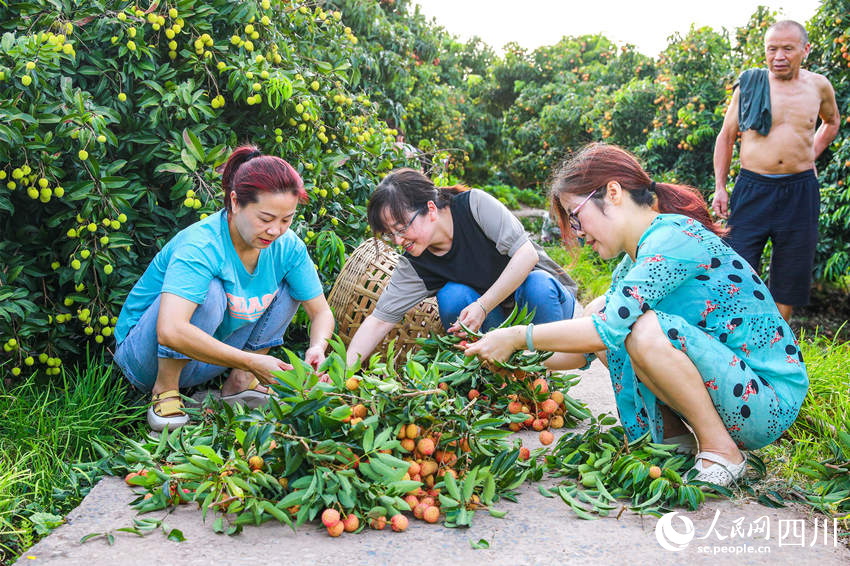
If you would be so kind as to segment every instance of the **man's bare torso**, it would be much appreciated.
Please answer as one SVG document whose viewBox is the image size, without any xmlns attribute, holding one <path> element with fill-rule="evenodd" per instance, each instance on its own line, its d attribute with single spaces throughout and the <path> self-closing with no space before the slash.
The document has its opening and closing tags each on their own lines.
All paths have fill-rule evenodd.
<svg viewBox="0 0 850 566">
<path fill-rule="evenodd" d="M 814 165 L 814 134 L 819 112 L 824 101 L 823 84 L 827 79 L 821 75 L 804 70 L 800 70 L 798 78 L 791 80 L 779 80 L 771 74 L 769 78 L 772 126 L 767 136 L 763 136 L 752 130 L 742 132 L 740 155 L 742 167 L 760 174 L 790 174 L 812 169 Z"/>
</svg>

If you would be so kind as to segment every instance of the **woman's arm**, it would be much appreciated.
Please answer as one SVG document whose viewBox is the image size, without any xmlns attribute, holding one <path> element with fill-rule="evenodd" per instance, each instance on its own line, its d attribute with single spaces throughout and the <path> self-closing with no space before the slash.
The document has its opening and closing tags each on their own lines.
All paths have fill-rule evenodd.
<svg viewBox="0 0 850 566">
<path fill-rule="evenodd" d="M 226 367 L 242 369 L 253 373 L 264 382 L 270 382 L 275 379 L 271 372 L 291 369 L 290 365 L 272 356 L 244 351 L 221 342 L 197 327 L 191 324 L 190 320 L 198 304 L 171 293 L 163 292 L 161 298 L 157 326 L 157 339 L 159 344 L 177 351 L 193 359 Z"/>
<path fill-rule="evenodd" d="M 533 326 L 532 341 L 534 348 L 538 350 L 579 354 L 601 350 L 606 347 L 599 335 L 591 318 L 584 317 L 578 319 L 564 320 Z M 465 351 L 465 355 L 475 355 L 485 360 L 504 361 L 515 351 L 526 348 L 526 336 L 527 326 L 521 325 L 501 329 L 497 329 L 487 333 L 479 340 L 470 344 Z"/>
<path fill-rule="evenodd" d="M 360 326 L 352 338 L 347 350 L 347 365 L 354 365 L 359 359 L 363 360 L 371 354 L 386 335 L 396 324 L 384 321 L 372 315 L 368 315 Z"/>
<path fill-rule="evenodd" d="M 304 354 L 304 360 L 315 369 L 324 361 L 326 348 L 334 329 L 335 323 L 333 314 L 323 293 L 313 299 L 303 302 L 302 304 L 311 322 L 310 335 L 310 345 Z"/>
<path fill-rule="evenodd" d="M 463 309 L 460 314 L 457 321 L 447 331 L 456 332 L 462 329 L 458 323 L 462 323 L 472 330 L 478 330 L 483 323 L 488 313 L 499 305 L 523 283 L 538 261 L 538 253 L 529 239 L 517 249 L 500 275 L 479 300 Z"/>
</svg>

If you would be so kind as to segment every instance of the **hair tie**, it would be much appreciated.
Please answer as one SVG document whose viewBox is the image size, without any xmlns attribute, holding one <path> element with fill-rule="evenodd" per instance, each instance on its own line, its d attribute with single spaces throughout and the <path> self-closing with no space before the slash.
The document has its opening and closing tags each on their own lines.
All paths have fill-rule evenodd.
<svg viewBox="0 0 850 566">
<path fill-rule="evenodd" d="M 254 151 L 250 153 L 247 157 L 245 161 L 248 161 L 254 158 L 259 157 L 263 154 L 258 150 L 254 150 Z"/>
<path fill-rule="evenodd" d="M 656 192 L 656 183 L 655 181 L 651 181 L 651 183 L 649 189 L 650 192 Z"/>
</svg>

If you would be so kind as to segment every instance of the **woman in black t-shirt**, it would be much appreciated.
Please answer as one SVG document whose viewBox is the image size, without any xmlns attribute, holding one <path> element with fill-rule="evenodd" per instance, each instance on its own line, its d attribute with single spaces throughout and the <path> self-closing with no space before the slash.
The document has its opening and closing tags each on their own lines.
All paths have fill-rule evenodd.
<svg viewBox="0 0 850 566">
<path fill-rule="evenodd" d="M 514 302 L 535 311 L 534 322 L 545 322 L 572 318 L 580 309 L 575 300 L 576 285 L 563 270 L 532 242 L 520 223 L 501 202 L 485 192 L 460 186 L 437 188 L 426 175 L 411 169 L 399 169 L 386 176 L 374 192 L 368 205 L 368 219 L 372 230 L 403 249 L 403 254 L 373 313 L 368 316 L 352 339 L 348 352 L 349 363 L 369 355 L 404 314 L 426 297 L 436 295 L 442 323 L 448 332 L 456 333 L 461 330 L 459 322 L 473 330 L 494 328 L 504 320 Z"/>
</svg>

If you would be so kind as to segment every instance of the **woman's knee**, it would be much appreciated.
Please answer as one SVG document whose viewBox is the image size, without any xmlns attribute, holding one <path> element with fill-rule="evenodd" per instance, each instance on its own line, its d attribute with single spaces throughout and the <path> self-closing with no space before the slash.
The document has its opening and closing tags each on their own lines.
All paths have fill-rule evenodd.
<svg viewBox="0 0 850 566">
<path fill-rule="evenodd" d="M 669 346 L 669 342 L 664 335 L 656 315 L 653 311 L 649 310 L 638 317 L 625 340 L 625 347 L 631 358 L 639 360 L 654 357 L 657 350 L 660 346 Z"/>
<path fill-rule="evenodd" d="M 603 295 L 592 300 L 588 305 L 584 307 L 584 312 L 583 316 L 588 317 L 601 312 L 604 310 L 606 302 L 606 297 Z"/>
<path fill-rule="evenodd" d="M 456 318 L 465 307 L 480 297 L 480 294 L 472 288 L 465 284 L 453 282 L 448 282 L 438 291 L 436 295 L 441 316 L 445 314 Z"/>
<path fill-rule="evenodd" d="M 539 303 L 543 301 L 558 299 L 559 291 L 555 279 L 547 272 L 540 270 L 533 270 L 528 275 L 523 283 L 516 289 L 516 298 L 518 302 L 533 303 Z"/>
<path fill-rule="evenodd" d="M 209 334 L 212 334 L 221 324 L 224 319 L 228 304 L 227 297 L 223 284 L 220 279 L 214 278 L 209 284 L 204 302 L 197 307 L 190 320 L 191 324 L 202 329 Z"/>
<path fill-rule="evenodd" d="M 516 291 L 515 296 L 517 304 L 521 306 L 525 305 L 530 309 L 536 309 L 534 320 L 535 323 L 543 323 L 570 318 L 574 316 L 576 301 L 571 292 L 565 288 L 550 274 L 541 270 L 536 270 L 531 272 Z"/>
</svg>

